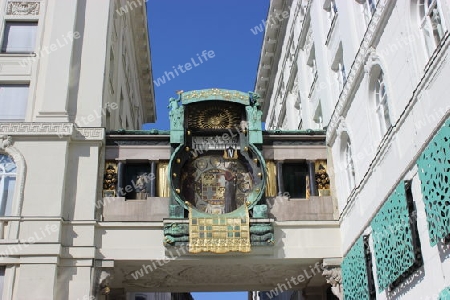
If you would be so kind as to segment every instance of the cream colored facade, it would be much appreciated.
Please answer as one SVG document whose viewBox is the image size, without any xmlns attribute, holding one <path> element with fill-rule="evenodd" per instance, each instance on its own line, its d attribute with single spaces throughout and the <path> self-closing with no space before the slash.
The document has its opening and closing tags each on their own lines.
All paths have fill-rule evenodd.
<svg viewBox="0 0 450 300">
<path fill-rule="evenodd" d="M 284 130 L 325 128 L 326 132 L 329 164 L 333 164 L 332 194 L 338 204 L 343 254 L 346 258 L 360 236 L 368 236 L 370 242 L 366 245 L 371 252 L 370 258 L 374 265 L 370 270 L 374 277 L 374 286 L 371 299 L 438 299 L 449 285 L 448 240 L 442 239 L 435 245 L 430 244 L 431 236 L 429 211 L 433 209 L 424 205 L 426 182 L 419 179 L 423 172 L 418 166 L 418 159 L 438 131 L 443 132 L 450 114 L 450 103 L 447 90 L 450 67 L 447 59 L 449 51 L 450 5 L 448 1 L 333 0 L 289 1 L 271 1 L 268 18 L 273 20 L 285 11 L 290 14 L 266 26 L 255 91 L 261 94 L 267 128 Z M 374 219 L 380 216 L 383 204 L 389 202 L 397 186 L 403 182 L 410 185 L 411 195 L 416 211 L 410 222 L 417 224 L 419 247 L 424 264 L 417 269 L 411 269 L 405 280 L 396 281 L 389 288 L 379 287 L 385 275 L 377 273 L 377 267 L 389 268 L 379 262 L 381 245 L 374 243 L 375 230 Z M 403 233 L 399 230 L 392 233 L 392 238 Z M 435 175 L 447 176 L 445 172 Z M 397 260 L 392 265 L 402 264 Z"/>
<path fill-rule="evenodd" d="M 295 288 L 309 295 L 311 299 L 325 299 L 328 285 L 318 270 L 324 259 L 330 263 L 342 255 L 339 245 L 340 237 L 335 207 L 328 196 L 293 199 L 283 194 L 270 196 L 270 219 L 256 220 L 274 223 L 274 245 L 257 247 L 247 254 L 231 253 L 226 255 L 190 254 L 184 249 L 173 249 L 164 245 L 164 225 L 177 221 L 169 218 L 169 198 L 167 194 L 129 201 L 122 197 L 103 197 L 105 160 L 124 163 L 167 162 L 171 154 L 170 138 L 167 134 L 134 132 L 144 123 L 156 121 L 145 1 L 70 0 L 14 1 L 1 0 L 0 4 L 2 21 L 0 29 L 2 48 L 0 59 L 0 106 L 0 181 L 2 189 L 0 227 L 0 279 L 3 284 L 2 299 L 69 299 L 74 300 L 97 299 L 118 299 L 167 298 L 170 292 L 241 290 L 269 290 L 286 284 L 290 277 L 302 278 Z M 265 135 L 264 158 L 270 160 L 322 160 L 326 158 L 323 132 L 280 136 L 273 132 Z M 188 295 L 178 294 L 179 300 Z"/>
<path fill-rule="evenodd" d="M 0 123 L 0 155 L 11 157 L 16 166 L 14 189 L 7 191 L 12 198 L 10 212 L 0 218 L 0 263 L 2 267 L 2 299 L 92 299 L 101 293 L 99 266 L 104 266 L 96 244 L 103 231 L 96 217 L 96 200 L 101 197 L 102 159 L 104 155 L 105 129 L 139 129 L 143 123 L 155 121 L 156 115 L 153 90 L 145 3 L 128 8 L 128 13 L 118 10 L 128 4 L 124 1 L 89 0 L 85 1 L 71 0 L 14 1 L 2 0 L 0 4 L 0 33 L 2 44 L 0 59 L 1 118 Z"/>
</svg>

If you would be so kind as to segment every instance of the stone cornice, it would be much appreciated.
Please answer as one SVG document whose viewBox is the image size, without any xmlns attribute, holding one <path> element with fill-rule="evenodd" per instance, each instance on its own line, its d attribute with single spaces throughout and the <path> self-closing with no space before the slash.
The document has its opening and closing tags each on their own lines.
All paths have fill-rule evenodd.
<svg viewBox="0 0 450 300">
<path fill-rule="evenodd" d="M 344 116 L 350 104 L 352 98 L 358 86 L 363 74 L 365 62 L 370 51 L 369 50 L 378 36 L 384 28 L 384 20 L 391 12 L 395 5 L 395 1 L 383 0 L 379 0 L 377 4 L 376 10 L 369 24 L 355 59 L 352 65 L 345 85 L 341 93 L 330 120 L 327 131 L 327 143 L 330 147 L 334 143 L 336 136 L 336 129 L 337 129 L 342 116 Z"/>
<path fill-rule="evenodd" d="M 146 0 L 140 8 L 132 11 L 133 16 L 130 20 L 132 27 L 134 37 L 133 38 L 134 47 L 136 51 L 136 65 L 138 72 L 139 89 L 141 94 L 142 103 L 144 111 L 144 123 L 150 123 L 156 121 L 156 110 L 154 90 L 151 60 L 151 53 L 149 35 L 147 28 Z"/>
<path fill-rule="evenodd" d="M 269 107 L 269 103 L 273 92 L 272 90 L 278 68 L 279 59 L 282 51 L 281 47 L 283 43 L 286 29 L 289 18 L 280 20 L 278 26 L 271 26 L 271 20 L 275 17 L 277 12 L 287 8 L 286 6 L 293 2 L 289 0 L 283 0 L 281 1 L 271 1 L 267 18 L 267 24 L 263 39 L 263 44 L 261 49 L 261 53 L 258 65 L 257 75 L 254 89 L 261 97 L 260 101 L 262 106 L 263 118 L 267 118 Z"/>
<path fill-rule="evenodd" d="M 92 140 L 103 141 L 105 138 L 105 128 L 87 128 L 77 127 L 72 123 L 49 123 L 45 122 L 19 123 L 13 122 L 15 123 L 0 123 L 0 135 L 21 136 L 52 136 L 61 138 L 65 137 L 70 138 L 73 140 Z"/>
</svg>

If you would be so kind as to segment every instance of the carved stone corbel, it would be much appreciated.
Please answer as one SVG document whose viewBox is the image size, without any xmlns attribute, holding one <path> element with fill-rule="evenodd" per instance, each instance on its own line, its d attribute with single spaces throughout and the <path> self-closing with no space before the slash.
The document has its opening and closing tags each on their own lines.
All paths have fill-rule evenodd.
<svg viewBox="0 0 450 300">
<path fill-rule="evenodd" d="M 326 265 L 325 263 L 321 266 L 323 267 L 323 271 L 322 275 L 324 276 L 326 280 L 331 286 L 331 290 L 334 295 L 340 300 L 343 300 L 343 288 L 342 284 L 341 267 L 339 266 Z"/>
<path fill-rule="evenodd" d="M 8 147 L 12 146 L 13 143 L 12 138 L 13 137 L 6 135 L 0 135 L 0 150 L 4 150 Z"/>
<path fill-rule="evenodd" d="M 366 60 L 364 66 L 364 71 L 365 73 L 369 73 L 374 65 L 380 64 L 380 60 L 378 54 L 377 56 L 376 49 L 373 47 L 369 47 L 366 53 Z"/>
<path fill-rule="evenodd" d="M 337 127 L 336 131 L 338 136 L 341 136 L 343 132 L 348 132 L 346 123 L 345 118 L 341 116 L 341 118 L 340 116 L 337 123 Z"/>
</svg>

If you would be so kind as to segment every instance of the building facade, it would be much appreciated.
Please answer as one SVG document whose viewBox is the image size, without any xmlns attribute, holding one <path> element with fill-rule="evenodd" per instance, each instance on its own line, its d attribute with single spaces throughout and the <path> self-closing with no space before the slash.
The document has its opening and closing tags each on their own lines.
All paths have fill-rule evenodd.
<svg viewBox="0 0 450 300">
<path fill-rule="evenodd" d="M 312 299 L 329 299 L 330 286 L 321 274 L 321 263 L 335 264 L 335 258 L 342 256 L 339 246 L 340 235 L 336 218 L 337 209 L 330 196 L 324 131 L 262 131 L 258 95 L 226 90 L 212 89 L 182 93 L 169 101 L 171 124 L 171 131 L 139 131 L 143 123 L 154 122 L 156 118 L 145 5 L 144 1 L 122 1 L 1 0 L 0 114 L 0 294 L 2 299 L 172 299 L 191 299 L 190 291 L 212 291 L 267 290 L 271 296 L 292 288 Z"/>
<path fill-rule="evenodd" d="M 345 299 L 447 299 L 450 267 L 448 257 L 449 215 L 447 211 L 449 165 L 448 151 L 450 102 L 446 95 L 446 80 L 450 72 L 450 66 L 446 58 L 449 52 L 450 2 L 437 0 L 423 1 L 356 0 L 352 1 L 326 0 L 294 1 L 272 1 L 262 49 L 255 91 L 261 95 L 266 127 L 273 129 L 325 129 L 332 198 L 337 202 L 342 240 L 343 261 L 341 265 Z"/>
<path fill-rule="evenodd" d="M 2 45 L 0 56 L 0 193 L 1 206 L 0 219 L 0 295 L 5 299 L 94 299 L 106 287 L 99 284 L 97 239 L 99 235 L 97 225 L 96 200 L 101 196 L 102 188 L 105 129 L 139 129 L 143 123 L 154 122 L 156 118 L 145 5 L 130 6 L 126 1 L 62 1 L 58 0 L 24 1 L 1 0 L 0 5 L 0 38 Z"/>
<path fill-rule="evenodd" d="M 336 216 L 337 210 L 330 196 L 324 131 L 262 131 L 260 119 L 262 114 L 256 94 L 216 88 L 183 92 L 169 100 L 171 131 L 111 131 L 106 136 L 105 171 L 103 197 L 99 206 L 101 236 L 98 249 L 103 265 L 101 269 L 112 291 L 136 293 L 165 291 L 180 292 L 207 291 L 264 291 L 261 299 L 271 299 L 292 288 L 300 299 L 335 299 L 331 292 L 332 288 L 323 275 L 322 263 L 331 268 L 340 264 L 340 236 Z"/>
</svg>

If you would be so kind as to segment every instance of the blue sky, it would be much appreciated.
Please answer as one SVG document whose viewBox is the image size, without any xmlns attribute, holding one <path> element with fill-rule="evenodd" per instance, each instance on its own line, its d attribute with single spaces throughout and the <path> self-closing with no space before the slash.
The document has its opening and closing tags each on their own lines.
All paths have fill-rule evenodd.
<svg viewBox="0 0 450 300">
<path fill-rule="evenodd" d="M 151 0 L 147 2 L 153 74 L 154 82 L 160 78 L 165 80 L 164 85 L 159 80 L 159 86 L 155 85 L 155 93 L 157 109 L 157 122 L 144 125 L 144 129 L 169 129 L 169 124 L 167 104 L 170 97 L 176 97 L 175 91 L 180 90 L 185 91 L 208 88 L 222 88 L 240 90 L 246 92 L 254 89 L 263 33 L 253 34 L 251 29 L 259 25 L 266 17 L 269 5 L 268 0 L 161 0 Z M 183 66 L 187 63 L 191 63 L 191 70 L 186 70 L 182 67 L 184 74 L 178 68 L 179 64 Z M 206 60 L 201 56 L 203 50 L 210 51 L 211 56 Z M 178 75 L 174 72 L 173 67 L 177 68 Z M 196 54 L 200 56 L 201 62 Z"/>
<path fill-rule="evenodd" d="M 153 74 L 154 82 L 163 77 L 165 83 L 154 84 L 157 109 L 157 122 L 144 125 L 144 129 L 169 129 L 169 124 L 167 104 L 170 97 L 175 97 L 177 89 L 185 91 L 208 88 L 222 88 L 240 90 L 245 92 L 253 91 L 254 87 L 262 42 L 263 33 L 254 34 L 251 30 L 260 25 L 266 17 L 269 5 L 269 0 L 188 0 L 152 0 L 147 2 Z M 247 300 L 247 292 L 223 293 L 191 293 L 196 300 Z M 172 67 L 178 68 L 178 64 L 183 66 L 189 62 L 193 68 L 183 73 L 177 68 L 177 75 Z M 214 55 L 206 60 L 201 56 L 203 49 Z M 171 81 L 167 80 L 165 73 L 172 72 Z M 198 59 L 197 52 L 202 60 Z"/>
</svg>

